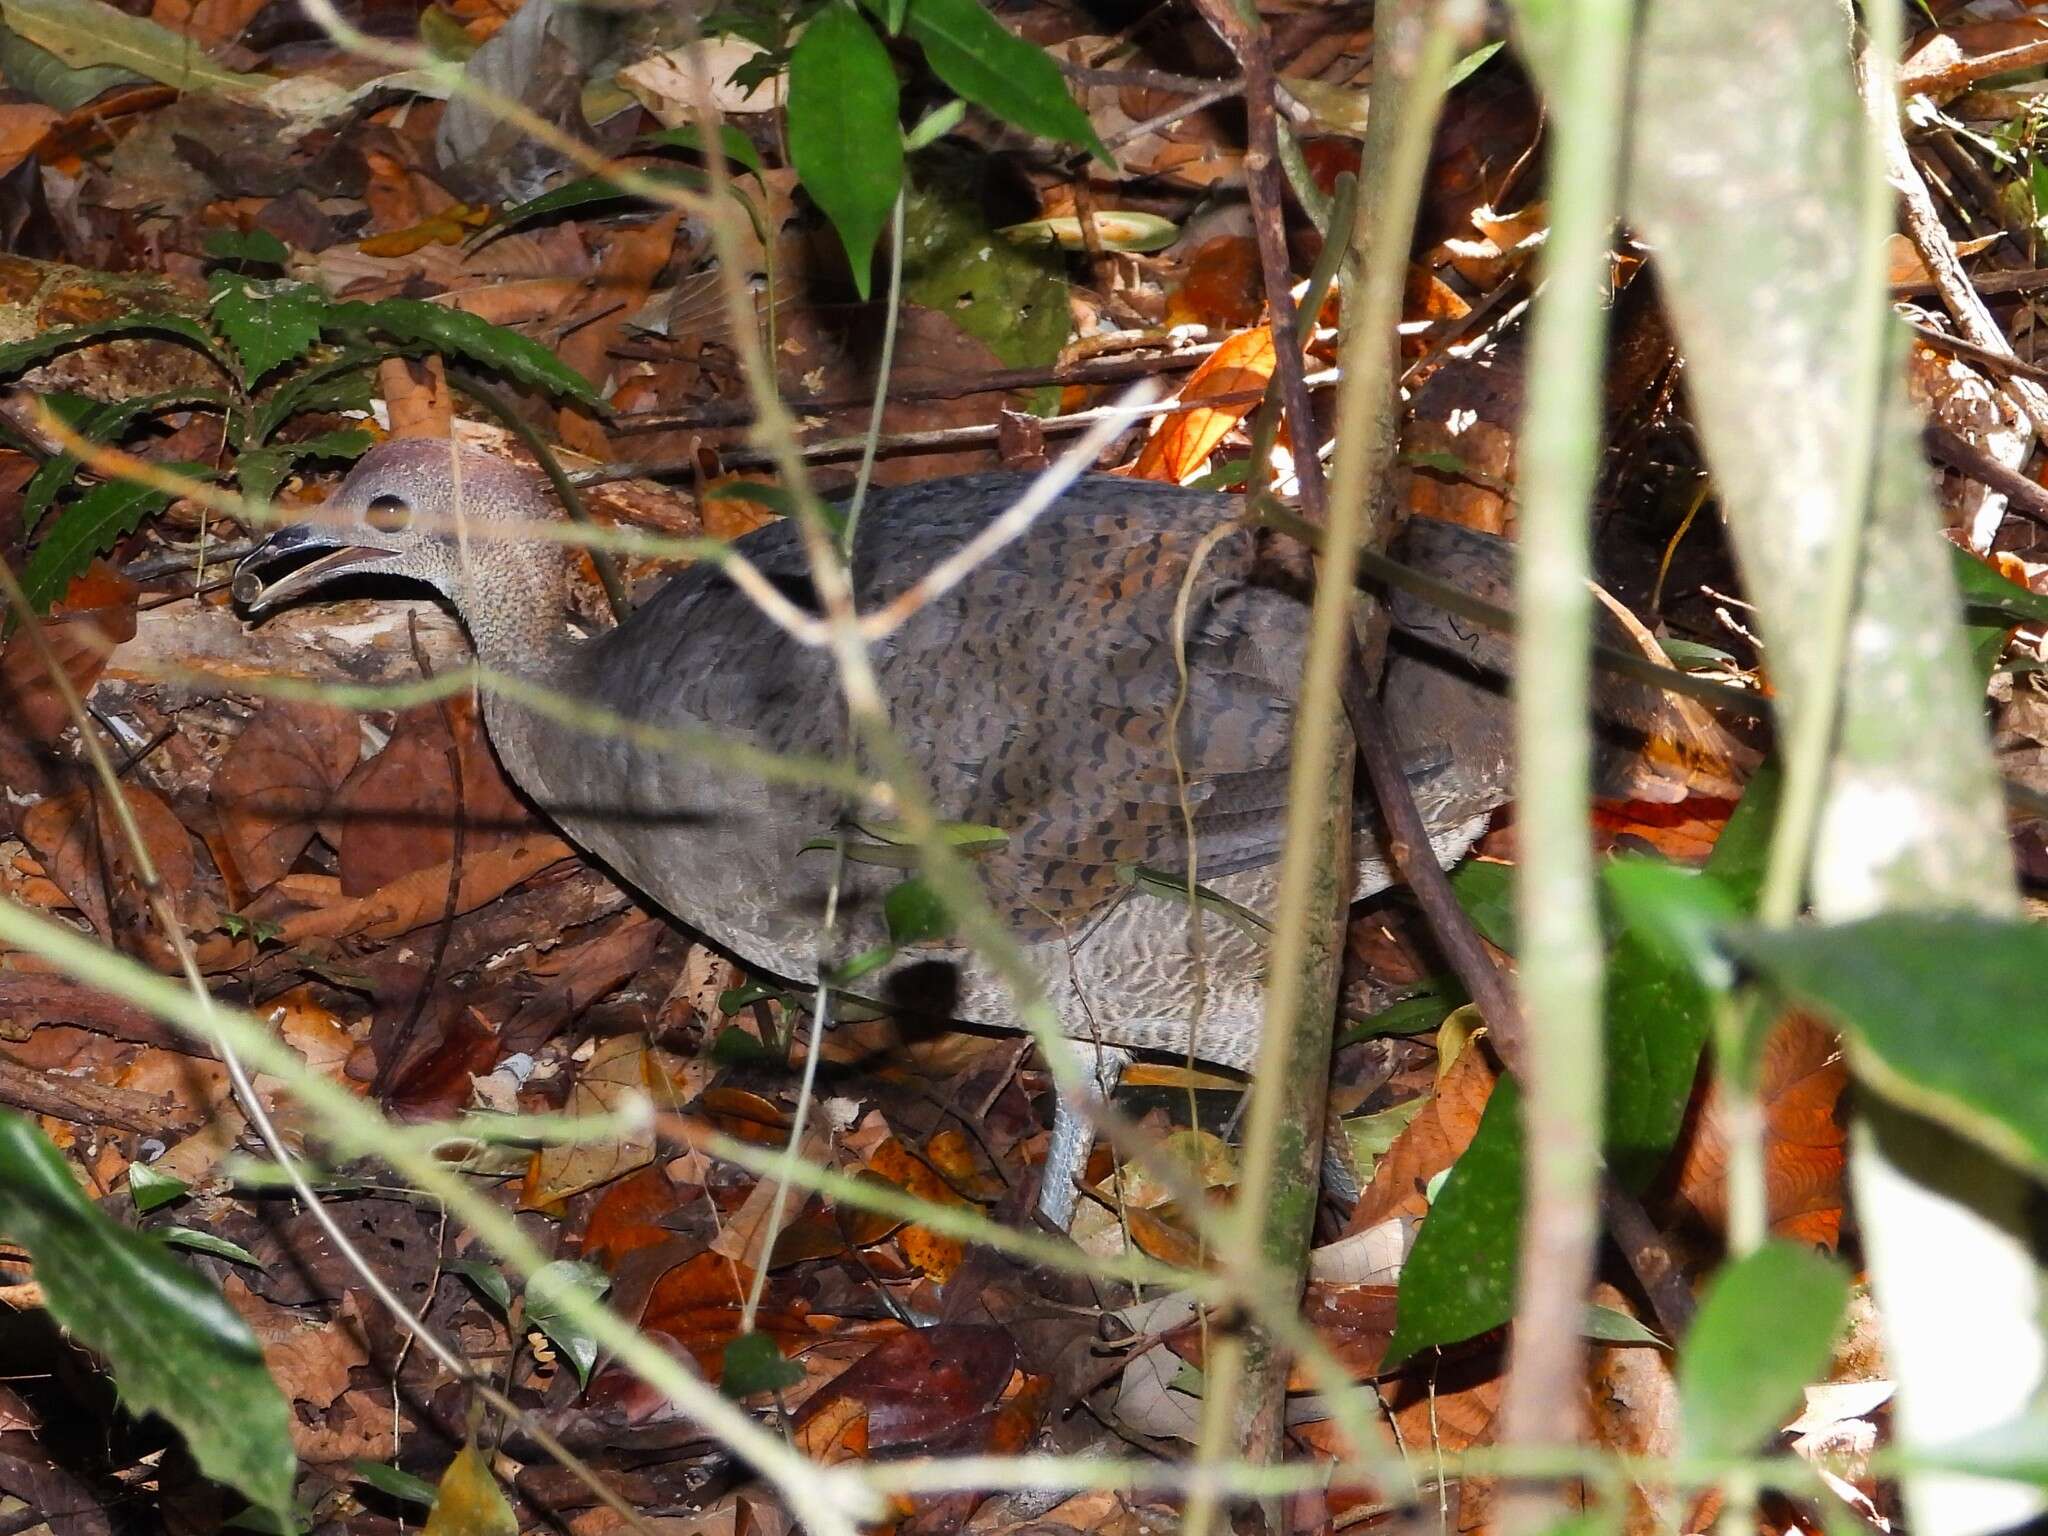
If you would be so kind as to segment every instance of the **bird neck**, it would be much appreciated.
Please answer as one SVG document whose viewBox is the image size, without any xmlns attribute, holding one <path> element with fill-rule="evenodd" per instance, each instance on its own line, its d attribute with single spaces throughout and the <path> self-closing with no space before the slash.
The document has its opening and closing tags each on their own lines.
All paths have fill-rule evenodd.
<svg viewBox="0 0 2048 1536">
<path fill-rule="evenodd" d="M 565 630 L 567 586 L 567 548 L 548 540 L 472 539 L 460 564 L 466 588 L 449 594 L 467 626 L 479 661 L 488 671 L 546 685 L 559 678 L 578 646 Z"/>
</svg>

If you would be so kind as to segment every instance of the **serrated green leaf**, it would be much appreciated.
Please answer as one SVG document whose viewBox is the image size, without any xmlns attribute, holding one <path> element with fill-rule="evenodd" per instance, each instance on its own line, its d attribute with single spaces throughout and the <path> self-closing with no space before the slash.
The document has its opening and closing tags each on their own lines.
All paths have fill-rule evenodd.
<svg viewBox="0 0 2048 1536">
<path fill-rule="evenodd" d="M 1057 360 L 1072 331 L 1072 307 L 1062 259 L 1050 248 L 1021 246 L 995 237 L 986 216 L 980 181 L 985 172 L 979 160 L 942 147 L 918 157 L 905 205 L 904 293 L 916 303 L 945 316 L 1012 367 L 1048 366 Z M 1058 391 L 1049 391 L 1045 399 L 1056 402 Z"/>
<path fill-rule="evenodd" d="M 736 1399 L 789 1387 L 802 1380 L 804 1371 L 794 1363 L 786 1359 L 776 1341 L 767 1334 L 756 1331 L 741 1334 L 727 1345 L 723 1354 L 719 1386 L 722 1392 Z"/>
<path fill-rule="evenodd" d="M 202 1473 L 237 1490 L 277 1519 L 289 1519 L 296 1468 L 287 1402 L 265 1369 L 260 1346 L 246 1323 L 213 1290 L 152 1239 L 117 1225 L 81 1191 L 62 1158 L 27 1118 L 0 1110 L 0 1233 L 29 1250 L 48 1310 L 57 1323 L 108 1361 L 126 1407 L 137 1416 L 156 1411 L 181 1432 Z"/>
<path fill-rule="evenodd" d="M 159 1171 L 148 1164 L 136 1160 L 128 1168 L 128 1186 L 137 1214 L 146 1214 L 183 1197 L 192 1187 L 187 1181 Z"/>
<path fill-rule="evenodd" d="M 884 900 L 884 913 L 890 938 L 899 947 L 945 936 L 952 929 L 952 916 L 940 894 L 922 878 L 914 877 L 891 888 Z"/>
<path fill-rule="evenodd" d="M 874 246 L 903 186 L 904 158 L 899 120 L 900 90 L 887 50 L 851 4 L 833 3 L 815 16 L 791 56 L 786 108 L 791 159 L 806 191 L 830 219 L 845 249 L 857 291 L 863 300 L 869 296 Z"/>
<path fill-rule="evenodd" d="M 321 290 L 294 281 L 267 282 L 217 270 L 212 279 L 214 321 L 239 354 L 246 384 L 253 386 L 279 365 L 302 358 L 319 339 L 328 302 Z"/>
<path fill-rule="evenodd" d="M 341 429 L 270 447 L 248 449 L 238 456 L 234 469 L 236 480 L 244 496 L 252 500 L 268 501 L 296 463 L 308 459 L 353 459 L 359 457 L 373 445 L 374 439 L 369 431 L 357 429 Z"/>
<path fill-rule="evenodd" d="M 115 480 L 95 486 L 64 509 L 29 556 L 22 574 L 22 584 L 35 613 L 45 613 L 93 558 L 136 527 L 142 518 L 166 507 L 171 497 L 160 490 Z M 174 466 L 184 473 L 204 473 L 199 465 Z"/>
<path fill-rule="evenodd" d="M 352 346 L 327 359 L 290 374 L 265 391 L 252 411 L 246 442 L 250 445 L 262 445 L 292 416 L 306 412 L 368 410 L 372 396 L 368 371 L 389 354 L 385 349 Z"/>
<path fill-rule="evenodd" d="M 1430 1095 L 1424 1094 L 1381 1111 L 1344 1118 L 1341 1123 L 1362 1186 L 1369 1184 L 1380 1160 L 1413 1120 L 1430 1101 Z"/>
<path fill-rule="evenodd" d="M 163 312 L 135 312 L 73 326 L 59 327 L 0 346 L 0 378 L 11 376 L 67 349 L 110 337 L 155 333 L 166 335 L 191 344 L 228 373 L 227 360 L 217 349 L 214 339 L 204 327 L 184 316 Z"/>
<path fill-rule="evenodd" d="M 587 1385 L 597 1354 L 597 1342 L 564 1308 L 563 1297 L 576 1292 L 595 1300 L 610 1287 L 610 1279 L 595 1266 L 579 1260 L 556 1260 L 535 1273 L 527 1283 L 524 1294 L 526 1318 L 547 1336 L 575 1368 L 580 1384 Z"/>
<path fill-rule="evenodd" d="M 1400 1275 L 1396 1325 L 1384 1362 L 1390 1370 L 1424 1348 L 1463 1341 L 1505 1323 L 1512 1313 L 1522 1207 L 1522 1141 L 1519 1093 L 1512 1078 L 1503 1078 L 1496 1084 L 1471 1141 L 1432 1204 Z"/>
<path fill-rule="evenodd" d="M 129 15 L 103 0 L 0 0 L 0 16 L 13 31 L 74 67 L 116 66 L 190 94 L 251 101 L 277 82 L 270 77 L 229 70 L 212 62 L 189 38 L 147 18 Z"/>
<path fill-rule="evenodd" d="M 1849 1299 L 1849 1280 L 1840 1266 L 1804 1246 L 1775 1240 L 1722 1271 L 1710 1285 L 1681 1349 L 1677 1370 L 1687 1452 L 1709 1458 L 1752 1455 L 1798 1403 L 1802 1387 L 1822 1378 Z"/>
<path fill-rule="evenodd" d="M 1057 65 L 1044 50 L 1006 30 L 977 0 L 911 0 L 904 22 L 906 32 L 920 44 L 932 69 L 951 90 L 1017 127 L 1049 139 L 1080 144 L 1105 165 L 1114 168 L 1116 162 L 1069 91 Z"/>
<path fill-rule="evenodd" d="M 1836 926 L 1734 934 L 1730 945 L 1773 985 L 1829 1015 L 1850 1036 L 1849 1067 L 1861 1082 L 2021 1166 L 2048 1172 L 2048 1030 L 2041 1030 L 2043 978 L 2048 976 L 2048 927 L 1955 913 L 1903 913 Z"/>
<path fill-rule="evenodd" d="M 566 396 L 601 414 L 610 410 L 589 381 L 546 348 L 517 333 L 460 310 L 419 300 L 387 299 L 373 303 L 353 302 L 330 305 L 325 312 L 325 327 L 348 335 L 385 336 L 405 345 L 422 345 L 478 363 L 518 383 L 558 396 Z"/>
<path fill-rule="evenodd" d="M 153 1229 L 153 1235 L 170 1245 L 185 1248 L 262 1270 L 266 1267 L 246 1249 L 240 1245 L 211 1233 L 183 1226 Z"/>
<path fill-rule="evenodd" d="M 221 405 L 221 396 L 179 391 L 100 404 L 87 402 L 83 413 L 65 413 L 66 424 L 87 441 L 98 444 L 115 441 L 136 421 L 159 410 L 198 403 Z M 33 535 L 48 508 L 72 485 L 83 462 L 72 453 L 62 452 L 42 462 L 23 491 L 21 522 L 25 534 Z"/>
</svg>

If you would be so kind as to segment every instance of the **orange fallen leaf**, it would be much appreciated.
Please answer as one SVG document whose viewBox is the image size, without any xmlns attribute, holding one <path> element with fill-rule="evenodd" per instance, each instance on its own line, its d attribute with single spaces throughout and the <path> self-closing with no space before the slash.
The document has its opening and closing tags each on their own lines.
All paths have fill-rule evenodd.
<svg viewBox="0 0 2048 1536">
<path fill-rule="evenodd" d="M 1223 438 L 1257 406 L 1255 401 L 1195 409 L 1167 417 L 1146 444 L 1131 473 L 1136 477 L 1178 484 L 1199 470 Z M 1181 391 L 1182 400 L 1199 400 L 1265 388 L 1277 366 L 1271 327 L 1262 326 L 1232 335 L 1198 368 Z"/>
</svg>

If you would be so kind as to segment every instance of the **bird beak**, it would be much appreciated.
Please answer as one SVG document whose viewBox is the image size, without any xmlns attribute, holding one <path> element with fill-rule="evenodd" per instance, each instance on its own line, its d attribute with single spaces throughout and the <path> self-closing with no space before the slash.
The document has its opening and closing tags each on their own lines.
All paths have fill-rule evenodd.
<svg viewBox="0 0 2048 1536">
<path fill-rule="evenodd" d="M 393 551 L 373 546 L 344 543 L 334 530 L 311 524 L 296 524 L 279 529 L 238 563 L 231 585 L 232 596 L 248 613 L 261 613 L 314 588 L 338 572 L 391 556 Z M 327 551 L 270 579 L 264 572 L 286 564 L 309 551 Z"/>
</svg>

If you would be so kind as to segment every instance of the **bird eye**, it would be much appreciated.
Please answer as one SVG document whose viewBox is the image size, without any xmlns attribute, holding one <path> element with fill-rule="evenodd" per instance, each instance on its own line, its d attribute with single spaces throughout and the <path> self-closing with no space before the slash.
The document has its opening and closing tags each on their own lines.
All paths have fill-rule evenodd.
<svg viewBox="0 0 2048 1536">
<path fill-rule="evenodd" d="M 372 499 L 365 510 L 365 519 L 374 530 L 388 534 L 402 531 L 409 526 L 413 515 L 412 505 L 402 497 L 392 494 L 382 494 Z"/>
</svg>

